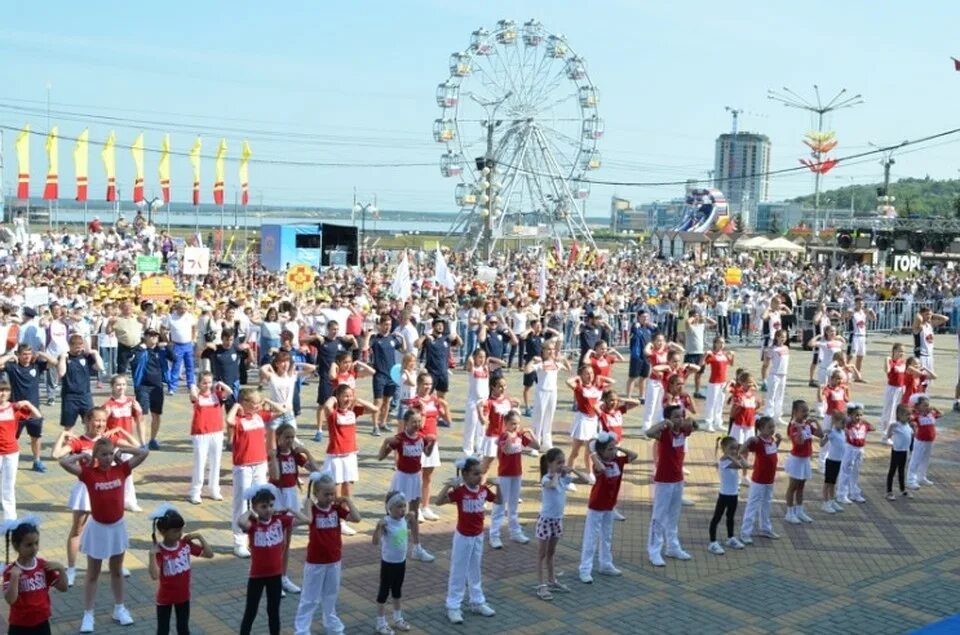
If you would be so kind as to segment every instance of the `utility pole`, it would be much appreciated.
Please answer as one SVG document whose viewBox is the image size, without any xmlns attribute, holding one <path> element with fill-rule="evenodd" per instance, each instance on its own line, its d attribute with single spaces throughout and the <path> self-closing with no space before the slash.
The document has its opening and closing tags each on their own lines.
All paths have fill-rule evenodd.
<svg viewBox="0 0 960 635">
<path fill-rule="evenodd" d="M 496 111 L 513 95 L 513 91 L 508 91 L 499 101 L 485 101 L 472 94 L 468 95 L 487 111 L 487 119 L 484 123 L 486 134 L 486 150 L 484 156 L 475 158 L 476 168 L 482 175 L 482 187 L 483 193 L 481 213 L 482 227 L 480 238 L 481 253 L 485 262 L 489 263 L 493 249 L 493 231 L 496 207 L 495 202 L 496 196 L 495 175 L 494 136 L 495 129 L 500 125 L 501 121 L 496 120 Z"/>
</svg>

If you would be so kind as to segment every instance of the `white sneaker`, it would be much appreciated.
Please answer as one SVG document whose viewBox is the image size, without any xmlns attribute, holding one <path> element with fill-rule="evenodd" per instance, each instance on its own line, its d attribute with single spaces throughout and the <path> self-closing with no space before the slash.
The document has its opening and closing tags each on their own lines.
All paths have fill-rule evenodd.
<svg viewBox="0 0 960 635">
<path fill-rule="evenodd" d="M 496 614 L 495 610 L 491 608 L 488 604 L 484 603 L 483 604 L 473 605 L 469 607 L 471 612 L 485 617 L 491 617 Z"/>
<path fill-rule="evenodd" d="M 519 532 L 515 534 L 511 534 L 510 540 L 519 544 L 529 544 L 530 540 L 523 532 Z"/>
<path fill-rule="evenodd" d="M 347 536 L 352 536 L 356 535 L 357 531 L 351 527 L 345 521 L 341 521 L 340 526 L 341 530 L 341 534 Z"/>
<path fill-rule="evenodd" d="M 115 606 L 112 617 L 113 620 L 122 626 L 132 625 L 134 621 L 126 607 L 122 605 Z"/>
<path fill-rule="evenodd" d="M 599 568 L 598 571 L 599 574 L 612 577 L 617 577 L 622 576 L 622 571 L 611 565 L 611 566 Z"/>
<path fill-rule="evenodd" d="M 495 536 L 491 535 L 489 538 L 489 544 L 492 549 L 498 550 L 503 548 L 503 544 L 499 536 Z"/>
<path fill-rule="evenodd" d="M 773 540 L 778 540 L 781 536 L 775 532 L 771 530 L 772 531 L 762 531 L 758 532 L 758 535 Z"/>
<path fill-rule="evenodd" d="M 715 555 L 724 555 L 725 551 L 721 545 L 717 542 L 711 542 L 708 547 L 709 552 Z"/>
<path fill-rule="evenodd" d="M 74 586 L 77 571 L 75 567 L 67 567 L 66 572 L 68 587 Z"/>
<path fill-rule="evenodd" d="M 920 489 L 920 485 L 916 482 L 911 482 L 907 483 L 907 488 L 911 490 L 918 490 Z"/>
<path fill-rule="evenodd" d="M 453 624 L 462 624 L 464 621 L 461 609 L 447 609 L 447 617 L 449 621 Z"/>
<path fill-rule="evenodd" d="M 417 516 L 418 523 L 422 524 L 426 521 L 423 515 L 423 511 L 422 509 L 418 509 Z"/>
<path fill-rule="evenodd" d="M 236 545 L 234 548 L 234 555 L 239 558 L 250 558 L 251 554 L 248 547 L 245 545 Z"/>
<path fill-rule="evenodd" d="M 566 491 L 573 492 L 577 490 L 577 489 L 574 483 L 570 482 L 566 487 Z"/>
<path fill-rule="evenodd" d="M 288 576 L 283 576 L 281 581 L 283 590 L 292 594 L 296 594 L 301 592 L 301 588 L 294 583 L 292 581 Z"/>
<path fill-rule="evenodd" d="M 834 514 L 837 510 L 833 506 L 831 501 L 825 501 L 821 506 L 821 510 L 826 513 L 830 514 Z"/>
<path fill-rule="evenodd" d="M 865 503 L 867 499 L 861 495 L 856 496 L 851 499 L 856 503 Z"/>
<path fill-rule="evenodd" d="M 594 580 L 593 581 L 593 577 L 589 574 L 581 573 L 579 576 L 580 581 L 585 584 L 592 584 Z"/>
<path fill-rule="evenodd" d="M 740 542 L 744 545 L 752 545 L 754 541 L 753 540 L 751 536 L 743 536 L 743 534 L 740 538 Z"/>
<path fill-rule="evenodd" d="M 540 456 L 540 454 L 538 450 L 530 448 L 526 452 L 527 455 L 535 458 Z"/>
<path fill-rule="evenodd" d="M 395 635 L 395 631 L 391 628 L 385 623 L 381 623 L 376 626 L 375 633 L 378 635 Z"/>
<path fill-rule="evenodd" d="M 745 548 L 745 546 L 736 536 L 728 538 L 726 542 L 727 546 L 734 549 L 741 550 Z"/>
<path fill-rule="evenodd" d="M 433 562 L 436 558 L 431 554 L 419 544 L 416 544 L 411 552 L 411 558 L 423 562 Z"/>
<path fill-rule="evenodd" d="M 130 570 L 126 567 L 122 567 L 122 575 L 124 578 L 128 578 L 132 575 L 131 574 Z"/>
<path fill-rule="evenodd" d="M 842 512 L 845 510 L 835 498 L 834 500 L 830 501 L 830 503 L 835 512 Z"/>
<path fill-rule="evenodd" d="M 596 482 L 596 478 L 595 474 L 591 472 L 587 477 L 587 480 L 590 485 L 594 485 Z"/>
<path fill-rule="evenodd" d="M 422 514 L 424 519 L 428 521 L 435 521 L 439 520 L 439 516 L 429 507 L 424 507 L 426 508 L 422 508 Z"/>
<path fill-rule="evenodd" d="M 201 497 L 199 495 L 195 496 L 191 496 L 189 499 L 189 502 L 194 505 L 201 505 L 202 501 Z"/>
<path fill-rule="evenodd" d="M 845 505 L 850 505 L 854 502 L 848 497 L 844 496 L 845 497 L 839 497 L 835 500 L 839 503 Z"/>
<path fill-rule="evenodd" d="M 806 514 L 805 510 L 802 508 L 800 508 L 795 515 L 798 519 L 805 523 L 810 523 L 815 522 L 813 518 Z"/>
<path fill-rule="evenodd" d="M 80 629 L 80 633 L 90 633 L 94 632 L 94 615 L 92 611 L 90 612 L 85 611 L 82 617 Z"/>
<path fill-rule="evenodd" d="M 791 524 L 798 525 L 803 523 L 794 513 L 788 512 L 784 518 L 784 522 Z"/>
<path fill-rule="evenodd" d="M 222 493 L 218 492 L 217 492 L 210 495 L 211 498 L 216 501 L 223 501 L 223 497 Z"/>
<path fill-rule="evenodd" d="M 626 518 L 621 512 L 614 508 L 613 513 L 613 519 L 616 521 L 624 521 L 627 519 Z"/>
<path fill-rule="evenodd" d="M 924 485 L 933 486 L 935 483 L 927 478 L 923 478 L 920 482 Z"/>
<path fill-rule="evenodd" d="M 683 561 L 692 560 L 692 555 L 681 549 L 676 551 L 668 551 L 664 554 L 668 557 Z"/>
<path fill-rule="evenodd" d="M 694 506 L 696 503 L 692 500 L 685 497 L 683 497 L 681 502 L 683 506 Z"/>
<path fill-rule="evenodd" d="M 656 567 L 666 567 L 666 562 L 660 554 L 648 554 L 648 558 L 651 564 Z"/>
</svg>

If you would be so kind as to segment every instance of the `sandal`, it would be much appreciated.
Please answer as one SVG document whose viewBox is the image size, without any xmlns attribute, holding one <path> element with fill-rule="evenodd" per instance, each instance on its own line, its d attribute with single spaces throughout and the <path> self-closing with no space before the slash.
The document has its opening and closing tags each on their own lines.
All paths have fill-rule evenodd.
<svg viewBox="0 0 960 635">
<path fill-rule="evenodd" d="M 542 584 L 537 587 L 537 596 L 542 600 L 546 601 L 550 601 L 554 599 L 552 594 L 546 584 Z"/>
</svg>

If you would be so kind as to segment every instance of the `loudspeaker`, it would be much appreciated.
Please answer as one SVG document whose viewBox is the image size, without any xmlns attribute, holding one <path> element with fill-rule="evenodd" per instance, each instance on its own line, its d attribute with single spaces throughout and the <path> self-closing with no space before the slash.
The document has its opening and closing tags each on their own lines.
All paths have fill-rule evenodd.
<svg viewBox="0 0 960 635">
<path fill-rule="evenodd" d="M 345 226 L 322 223 L 320 229 L 322 237 L 321 266 L 342 266 L 342 264 L 357 266 L 359 262 L 360 247 L 358 241 L 359 228 L 352 226 Z"/>
</svg>

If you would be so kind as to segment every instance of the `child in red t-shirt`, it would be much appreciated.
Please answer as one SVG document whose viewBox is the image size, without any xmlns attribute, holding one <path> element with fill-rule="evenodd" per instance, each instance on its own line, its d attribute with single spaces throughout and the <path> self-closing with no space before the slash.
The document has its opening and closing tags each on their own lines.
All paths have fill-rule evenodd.
<svg viewBox="0 0 960 635">
<path fill-rule="evenodd" d="M 28 401 L 10 402 L 11 388 L 6 379 L 0 379 L 0 476 L 0 498 L 4 519 L 16 519 L 16 480 L 19 456 L 18 432 L 22 421 L 42 418 L 40 411 Z"/>
<path fill-rule="evenodd" d="M 747 546 L 753 543 L 752 537 L 755 527 L 759 524 L 758 535 L 773 539 L 781 537 L 773 530 L 770 516 L 778 457 L 778 449 L 782 439 L 781 435 L 775 432 L 776 423 L 772 417 L 764 416 L 758 420 L 756 425 L 757 435 L 747 439 L 740 449 L 740 456 L 745 461 L 749 453 L 753 452 L 755 456 L 748 492 L 748 497 L 741 527 L 741 542 Z"/>
<path fill-rule="evenodd" d="M 120 428 L 140 445 L 146 445 L 141 406 L 134 398 L 126 395 L 127 379 L 125 375 L 114 375 L 111 379 L 111 397 L 101 406 L 107 413 L 107 430 Z M 133 477 L 129 476 L 124 483 L 124 504 L 127 511 L 138 512 L 142 511 L 137 500 Z"/>
<path fill-rule="evenodd" d="M 193 412 L 190 431 L 193 451 L 193 466 L 189 501 L 193 504 L 202 504 L 201 495 L 206 471 L 208 493 L 213 500 L 223 500 L 220 488 L 220 473 L 223 450 L 224 405 L 227 400 L 234 396 L 232 388 L 223 382 L 215 382 L 211 372 L 205 371 L 199 375 L 197 386 L 190 388 L 190 399 L 193 405 Z"/>
<path fill-rule="evenodd" d="M 336 613 L 336 605 L 340 584 L 342 552 L 342 541 L 341 522 L 358 522 L 361 516 L 350 498 L 337 496 L 337 485 L 334 478 L 328 473 L 313 472 L 310 476 L 310 482 L 300 518 L 309 524 L 309 535 L 303 572 L 303 585 L 294 625 L 294 633 L 309 633 L 316 608 L 321 607 L 323 625 L 326 633 L 342 633 L 344 628 Z"/>
<path fill-rule="evenodd" d="M 80 540 L 80 552 L 87 554 L 87 568 L 84 589 L 84 610 L 80 632 L 92 632 L 94 628 L 94 612 L 97 583 L 103 560 L 108 560 L 111 579 L 120 581 L 112 586 L 115 603 L 112 618 L 121 625 L 130 625 L 134 621 L 124 605 L 124 591 L 122 579 L 123 560 L 129 541 L 124 520 L 123 487 L 124 479 L 148 457 L 150 451 L 145 448 L 116 448 L 110 438 L 102 437 L 93 444 L 92 450 L 66 456 L 60 459 L 60 466 L 77 477 L 86 487 L 90 501 L 90 519 L 86 522 Z M 133 457 L 124 462 L 122 454 L 129 454 Z"/>
<path fill-rule="evenodd" d="M 42 559 L 37 556 L 39 548 L 39 519 L 33 516 L 7 521 L 1 526 L 8 545 L 7 559 L 9 559 L 9 545 L 13 545 L 18 559 L 6 566 L 3 572 L 3 590 L 5 599 L 10 606 L 8 621 L 11 633 L 50 633 L 51 603 L 49 593 L 50 586 L 64 593 L 68 588 L 65 569 L 59 563 Z"/>
<path fill-rule="evenodd" d="M 664 412 L 665 419 L 647 431 L 647 436 L 656 441 L 656 465 L 654 475 L 654 495 L 650 528 L 648 538 L 648 560 L 656 567 L 665 567 L 664 548 L 667 556 L 681 560 L 690 560 L 692 556 L 683 550 L 679 541 L 678 526 L 683 497 L 684 481 L 684 463 L 687 437 L 698 427 L 693 418 L 685 418 L 683 407 L 676 405 L 669 405 Z"/>
<path fill-rule="evenodd" d="M 243 494 L 251 509 L 243 512 L 236 522 L 249 538 L 251 562 L 247 587 L 246 604 L 239 631 L 241 635 L 250 635 L 253 624 L 259 609 L 261 596 L 266 589 L 267 601 L 268 627 L 269 635 L 280 635 L 280 620 L 279 607 L 282 594 L 283 556 L 285 549 L 285 536 L 295 524 L 309 522 L 298 510 L 276 512 L 275 505 L 280 493 L 276 487 L 268 483 L 252 485 Z"/>
<path fill-rule="evenodd" d="M 152 539 L 148 568 L 151 579 L 159 582 L 156 595 L 157 635 L 168 635 L 170 628 L 171 616 L 175 611 L 177 633 L 189 632 L 191 557 L 213 558 L 213 551 L 200 533 L 183 533 L 185 521 L 176 508 L 167 503 L 162 503 L 149 516 L 153 524 Z M 157 542 L 157 532 L 161 533 L 161 540 Z"/>
<path fill-rule="evenodd" d="M 520 427 L 520 412 L 512 409 L 504 418 L 504 430 L 498 441 L 498 480 L 503 500 L 503 504 L 495 504 L 492 510 L 489 540 L 492 548 L 500 550 L 503 546 L 500 538 L 501 528 L 505 516 L 507 517 L 511 541 L 521 544 L 529 544 L 529 538 L 523 533 L 519 520 L 519 504 L 522 475 L 522 456 L 525 448 L 540 449 L 539 444 L 530 430 L 525 430 Z"/>
<path fill-rule="evenodd" d="M 458 477 L 447 482 L 434 501 L 438 505 L 453 504 L 457 506 L 458 519 L 453 538 L 446 602 L 448 620 L 454 624 L 463 624 L 462 605 L 466 586 L 469 581 L 469 599 L 471 612 L 487 617 L 495 615 L 495 611 L 486 602 L 481 583 L 481 566 L 483 546 L 485 502 L 503 503 L 498 484 L 483 484 L 483 472 L 480 461 L 473 456 L 457 460 Z"/>
<path fill-rule="evenodd" d="M 606 389 L 602 395 L 602 401 L 599 411 L 599 420 L 601 431 L 613 434 L 618 445 L 623 441 L 623 417 L 630 410 L 640 405 L 639 400 L 628 398 L 620 398 L 617 392 L 612 389 Z M 613 511 L 613 518 L 617 521 L 624 521 L 627 519 L 616 506 Z"/>
</svg>

